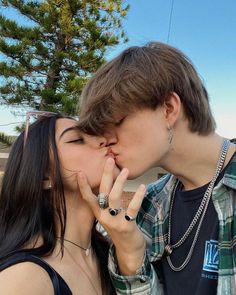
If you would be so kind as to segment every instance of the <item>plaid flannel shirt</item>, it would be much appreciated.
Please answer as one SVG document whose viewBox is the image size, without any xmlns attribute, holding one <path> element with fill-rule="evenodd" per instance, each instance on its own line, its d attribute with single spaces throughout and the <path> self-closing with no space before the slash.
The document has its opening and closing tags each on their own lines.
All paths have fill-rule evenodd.
<svg viewBox="0 0 236 295">
<path fill-rule="evenodd" d="M 175 177 L 168 174 L 158 181 L 148 186 L 147 194 L 144 200 L 140 211 L 137 217 L 137 222 L 148 241 L 150 241 L 150 246 L 147 250 L 142 267 L 135 276 L 120 276 L 114 250 L 112 247 L 109 255 L 109 268 L 113 282 L 118 294 L 135 294 L 150 295 L 163 294 L 163 289 L 156 276 L 155 271 L 151 263 L 162 258 L 164 251 L 165 244 L 167 236 L 170 201 L 170 191 L 175 181 Z M 219 224 L 219 239 L 218 243 L 219 257 L 218 282 L 217 295 L 231 295 L 236 294 L 236 152 L 224 173 L 224 176 L 213 190 L 212 199 L 218 216 Z"/>
</svg>

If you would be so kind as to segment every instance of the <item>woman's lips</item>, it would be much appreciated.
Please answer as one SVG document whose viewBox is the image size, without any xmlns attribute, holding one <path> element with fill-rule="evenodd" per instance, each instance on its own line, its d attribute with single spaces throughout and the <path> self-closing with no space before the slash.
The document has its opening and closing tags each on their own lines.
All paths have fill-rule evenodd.
<svg viewBox="0 0 236 295">
<path fill-rule="evenodd" d="M 108 148 L 106 155 L 106 156 L 113 157 L 111 158 L 115 159 L 115 155 L 112 150 L 111 148 Z"/>
</svg>

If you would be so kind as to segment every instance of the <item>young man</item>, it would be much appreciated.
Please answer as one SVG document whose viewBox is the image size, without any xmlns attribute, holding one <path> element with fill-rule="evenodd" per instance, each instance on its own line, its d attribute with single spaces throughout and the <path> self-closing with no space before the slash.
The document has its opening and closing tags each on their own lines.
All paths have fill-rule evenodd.
<svg viewBox="0 0 236 295">
<path fill-rule="evenodd" d="M 145 46 L 128 48 L 117 57 L 100 68 L 91 79 L 83 91 L 81 104 L 80 127 L 89 134 L 105 134 L 111 147 L 117 165 L 124 170 L 124 177 L 119 180 L 120 184 L 113 188 L 109 176 L 112 169 L 112 162 L 107 167 L 100 191 L 109 194 L 109 209 L 105 206 L 100 209 L 84 182 L 80 180 L 81 189 L 98 219 L 109 233 L 114 243 L 110 258 L 110 271 L 118 294 L 162 294 L 162 288 L 156 284 L 163 283 L 164 293 L 170 295 L 175 294 L 216 295 L 236 294 L 236 146 L 228 140 L 215 133 L 215 122 L 210 109 L 207 91 L 192 64 L 182 52 L 168 45 L 153 42 Z M 157 182 L 148 186 L 146 195 L 139 210 L 142 193 L 137 194 L 130 204 L 126 212 L 119 210 L 121 189 L 129 171 L 129 178 L 135 178 L 150 168 L 159 166 L 170 172 Z M 136 222 L 147 240 L 148 248 L 145 253 L 145 242 L 134 221 L 137 214 Z M 157 282 L 155 270 L 159 276 Z"/>
</svg>

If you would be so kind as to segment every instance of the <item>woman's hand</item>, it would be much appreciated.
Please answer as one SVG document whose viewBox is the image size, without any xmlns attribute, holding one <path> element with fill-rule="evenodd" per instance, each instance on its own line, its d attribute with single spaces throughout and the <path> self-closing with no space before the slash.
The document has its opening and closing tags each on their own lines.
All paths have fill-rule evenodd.
<svg viewBox="0 0 236 295">
<path fill-rule="evenodd" d="M 121 206 L 121 199 L 125 182 L 126 182 L 128 175 L 128 169 L 124 168 L 120 173 L 114 183 L 113 174 L 115 163 L 113 159 L 109 158 L 105 164 L 99 191 L 109 195 L 109 207 L 105 209 L 101 209 L 99 206 L 97 196 L 93 194 L 86 177 L 82 172 L 79 172 L 78 177 L 78 182 L 83 199 L 87 201 L 95 216 L 98 221 L 105 229 L 114 243 L 120 271 L 124 275 L 134 275 L 138 268 L 142 265 L 146 244 L 143 235 L 137 226 L 136 221 L 130 221 L 126 220 L 125 215 L 136 218 L 145 194 L 145 185 L 140 185 L 125 211 Z M 109 211 L 109 208 L 118 209 L 122 209 L 116 216 L 112 216 Z"/>
</svg>

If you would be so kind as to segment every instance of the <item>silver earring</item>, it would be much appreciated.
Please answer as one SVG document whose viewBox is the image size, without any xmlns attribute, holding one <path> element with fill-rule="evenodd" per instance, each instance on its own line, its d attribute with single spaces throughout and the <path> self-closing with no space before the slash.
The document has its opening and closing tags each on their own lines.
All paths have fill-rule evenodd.
<svg viewBox="0 0 236 295">
<path fill-rule="evenodd" d="M 43 181 L 43 188 L 44 190 L 48 190 L 52 189 L 52 183 L 50 178 L 49 177 L 45 177 Z"/>
<path fill-rule="evenodd" d="M 168 124 L 167 130 L 168 128 L 168 141 L 170 145 L 172 143 L 173 135 L 173 130 Z"/>
</svg>

